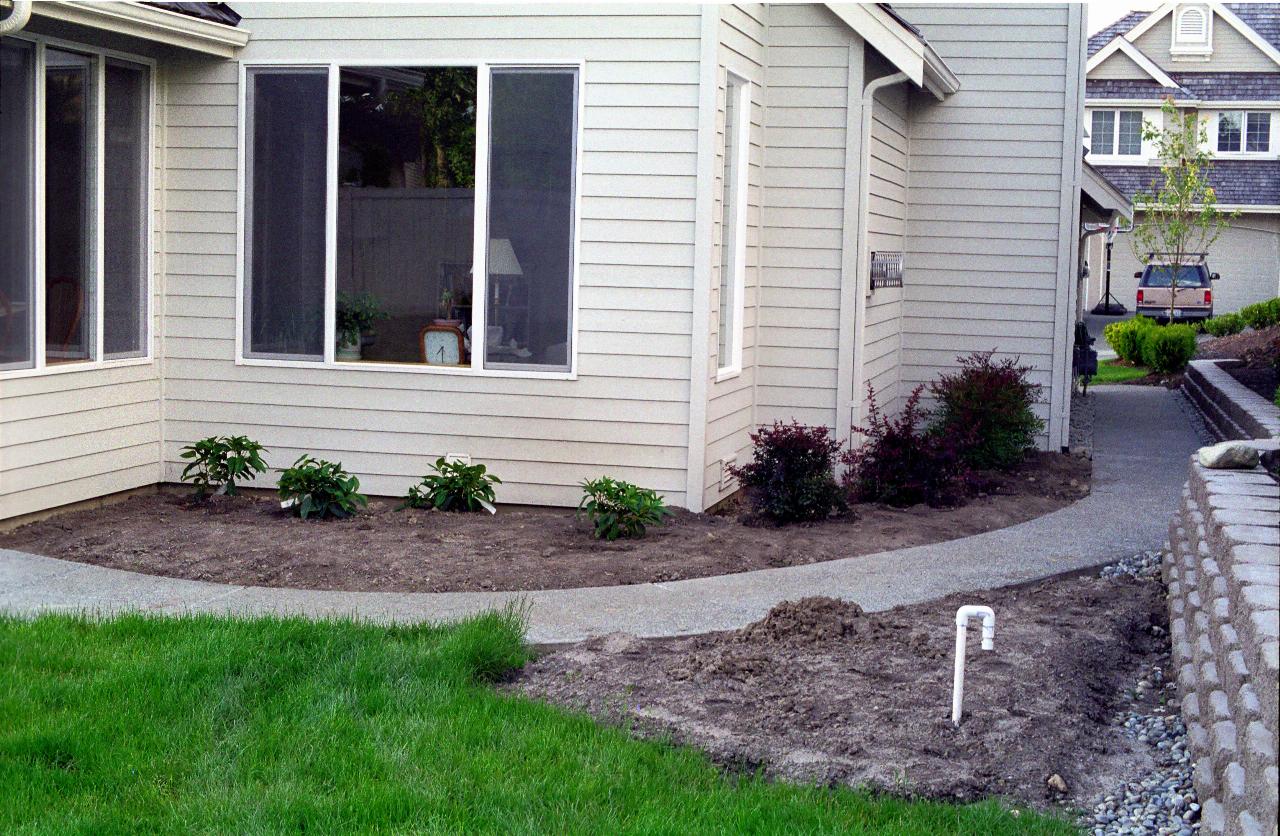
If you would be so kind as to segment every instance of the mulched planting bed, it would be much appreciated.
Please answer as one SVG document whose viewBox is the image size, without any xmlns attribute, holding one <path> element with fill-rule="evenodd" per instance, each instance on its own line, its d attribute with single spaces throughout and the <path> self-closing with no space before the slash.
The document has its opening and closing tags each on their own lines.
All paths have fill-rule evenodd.
<svg viewBox="0 0 1280 836">
<path fill-rule="evenodd" d="M 1203 359 L 1239 359 L 1244 364 L 1224 367 L 1231 376 L 1243 385 L 1269 401 L 1273 398 L 1280 381 L 1277 365 L 1280 361 L 1280 325 L 1258 331 L 1248 330 L 1240 333 L 1208 341 L 1201 346 L 1197 356 Z"/>
<path fill-rule="evenodd" d="M 0 547 L 143 573 L 227 583 L 317 589 L 392 591 L 529 590 L 666 581 L 817 562 L 952 539 L 1014 524 L 1061 508 L 1088 493 L 1090 461 L 1074 456 L 1041 452 L 1013 473 L 993 475 L 984 493 L 958 509 L 858 507 L 852 516 L 780 529 L 740 522 L 735 508 L 719 515 L 678 512 L 667 525 L 651 528 L 646 538 L 608 543 L 592 539 L 589 525 L 571 510 L 504 505 L 496 516 L 396 509 L 397 500 L 373 500 L 368 511 L 346 520 L 302 521 L 281 510 L 277 501 L 260 496 L 217 497 L 198 503 L 176 489 L 136 497 L 105 507 L 64 513 L 0 535 Z"/>
<path fill-rule="evenodd" d="M 1152 769 L 1152 748 L 1137 743 L 1113 724 L 1118 709 L 1132 707 L 1122 692 L 1163 657 L 1167 644 L 1162 585 L 1155 579 L 1077 577 L 961 595 L 877 613 L 863 613 L 856 604 L 818 597 L 780 604 L 761 620 L 739 631 L 650 641 L 621 633 L 556 650 L 533 662 L 509 688 L 633 728 L 637 734 L 666 736 L 701 747 L 722 764 L 788 780 L 873 787 L 896 793 L 956 801 L 998 796 L 1037 806 L 1087 807 L 1130 776 Z M 991 605 L 998 616 L 994 652 L 980 652 L 977 627 L 970 628 L 964 719 L 958 729 L 949 722 L 956 609 L 971 602 Z M 1065 782 L 1065 793 L 1050 787 L 1054 774 Z"/>
</svg>

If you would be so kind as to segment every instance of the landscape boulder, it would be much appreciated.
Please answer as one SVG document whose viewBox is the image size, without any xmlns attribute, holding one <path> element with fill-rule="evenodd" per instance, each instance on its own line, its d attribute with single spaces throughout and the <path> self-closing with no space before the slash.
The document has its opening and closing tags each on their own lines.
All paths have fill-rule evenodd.
<svg viewBox="0 0 1280 836">
<path fill-rule="evenodd" d="M 1198 460 L 1201 466 L 1212 469 L 1251 469 L 1257 466 L 1260 459 L 1258 450 L 1249 444 L 1237 441 L 1228 441 L 1209 446 L 1200 448 L 1198 452 Z"/>
</svg>

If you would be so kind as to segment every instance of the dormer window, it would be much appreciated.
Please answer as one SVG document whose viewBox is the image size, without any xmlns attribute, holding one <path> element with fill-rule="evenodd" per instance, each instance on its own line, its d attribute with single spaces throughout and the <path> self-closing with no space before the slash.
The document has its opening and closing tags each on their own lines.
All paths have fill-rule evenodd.
<svg viewBox="0 0 1280 836">
<path fill-rule="evenodd" d="M 1171 50 L 1173 56 L 1189 56 L 1207 60 L 1212 50 L 1211 43 L 1211 34 L 1212 14 L 1207 6 L 1199 5 L 1181 5 L 1174 11 Z"/>
</svg>

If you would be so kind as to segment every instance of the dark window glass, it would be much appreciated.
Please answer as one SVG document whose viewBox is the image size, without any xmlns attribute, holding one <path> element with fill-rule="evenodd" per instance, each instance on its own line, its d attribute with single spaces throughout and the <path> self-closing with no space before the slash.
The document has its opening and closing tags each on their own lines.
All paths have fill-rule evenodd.
<svg viewBox="0 0 1280 836">
<path fill-rule="evenodd" d="M 1098 155 L 1111 155 L 1114 151 L 1115 111 L 1094 111 L 1092 115 L 1092 129 L 1090 133 L 1091 153 Z"/>
<path fill-rule="evenodd" d="M 105 68 L 104 120 L 103 295 L 104 357 L 111 358 L 145 355 L 146 323 L 146 217 L 149 78 L 145 67 L 109 60 Z"/>
<path fill-rule="evenodd" d="M 34 364 L 34 332 L 35 328 L 34 291 L 34 87 L 35 78 L 34 48 L 23 41 L 0 40 L 0 369 L 29 368 Z"/>
<path fill-rule="evenodd" d="M 1253 112 L 1247 114 L 1246 135 L 1246 150 L 1252 152 L 1267 152 L 1269 148 L 1270 127 L 1271 115 L 1265 112 Z"/>
<path fill-rule="evenodd" d="M 323 69 L 252 69 L 248 72 L 248 143 L 246 216 L 246 355 L 321 360 L 324 352 L 325 250 L 327 123 L 327 71 Z"/>
<path fill-rule="evenodd" d="M 1217 150 L 1221 152 L 1232 152 L 1241 150 L 1241 143 L 1242 125 L 1241 114 L 1237 112 L 1223 112 L 1219 116 L 1217 143 Z"/>
<path fill-rule="evenodd" d="M 495 70 L 492 76 L 491 99 L 486 304 L 486 366 L 538 366 L 560 370 L 569 369 L 571 330 L 577 72 L 569 68 Z"/>
<path fill-rule="evenodd" d="M 1119 115 L 1118 146 L 1117 153 L 1121 155 L 1140 155 L 1142 138 L 1142 111 L 1121 111 Z"/>
<path fill-rule="evenodd" d="M 96 342 L 93 255 L 93 195 L 95 188 L 92 168 L 94 135 L 90 115 L 97 109 L 93 100 L 94 58 L 47 48 L 46 55 L 45 150 L 45 322 L 46 364 L 92 360 Z"/>
</svg>

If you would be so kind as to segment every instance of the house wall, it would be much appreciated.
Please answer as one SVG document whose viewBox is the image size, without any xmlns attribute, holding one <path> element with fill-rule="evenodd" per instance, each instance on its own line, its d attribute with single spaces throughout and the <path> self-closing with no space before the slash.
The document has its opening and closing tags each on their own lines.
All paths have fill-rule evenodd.
<svg viewBox="0 0 1280 836">
<path fill-rule="evenodd" d="M 1208 262 L 1211 271 L 1218 272 L 1222 278 L 1213 285 L 1215 313 L 1235 312 L 1245 305 L 1280 297 L 1280 214 L 1247 213 L 1238 217 L 1210 248 Z M 1130 244 L 1130 236 L 1118 235 L 1113 246 L 1111 288 L 1112 295 L 1131 312 L 1134 308 L 1137 283 L 1134 273 L 1143 269 Z M 1090 246 L 1089 260 L 1091 267 L 1087 305 L 1090 309 L 1100 301 L 1105 279 L 1103 244 L 1095 239 Z"/>
<path fill-rule="evenodd" d="M 761 210 L 764 164 L 765 45 L 767 40 L 769 7 L 762 4 L 714 6 L 709 11 L 718 15 L 716 148 L 714 186 L 714 211 L 708 355 L 712 360 L 708 368 L 706 452 L 704 463 L 703 506 L 710 506 L 737 488 L 722 478 L 725 459 L 741 458 L 745 462 L 755 418 L 757 307 L 760 300 Z M 725 146 L 725 95 L 727 70 L 751 82 L 750 141 L 747 177 L 745 284 L 743 323 L 742 373 L 717 382 L 719 327 L 722 228 L 723 158 Z"/>
<path fill-rule="evenodd" d="M 1002 355 L 1016 355 L 1033 368 L 1032 379 L 1045 387 L 1038 413 L 1049 425 L 1040 443 L 1055 448 L 1066 443 L 1069 365 L 1067 351 L 1078 246 L 1078 223 L 1084 36 L 1079 5 L 920 6 L 907 4 L 897 9 L 918 28 L 961 80 L 961 89 L 942 103 L 913 93 L 911 120 L 911 162 L 907 176 L 908 207 L 901 372 L 903 389 L 935 379 L 941 372 L 956 368 L 956 356 L 994 348 Z"/>
<path fill-rule="evenodd" d="M 160 360 L 149 363 L 0 379 L 0 521 L 158 482 L 160 468 L 161 410 Z M 158 188 L 151 199 L 156 249 L 152 262 L 154 299 L 151 339 L 154 350 L 161 348 L 159 339 L 164 236 L 162 196 Z M 164 164 L 164 82 L 162 69 L 156 78 L 156 120 L 152 127 L 153 167 L 158 174 Z M 107 46 L 139 52 L 136 43 L 111 42 Z M 50 33 L 66 37 L 74 33 L 59 31 Z"/>
<path fill-rule="evenodd" d="M 692 6 L 414 6 L 355 4 L 237 3 L 252 39 L 240 58 L 246 63 L 275 59 L 358 61 L 584 60 L 580 239 L 579 356 L 577 380 L 501 378 L 349 369 L 259 367 L 235 363 L 238 77 L 236 63 L 174 65 L 169 106 L 171 173 L 166 186 L 170 235 L 164 460 L 166 479 L 177 477 L 180 446 L 212 433 L 243 432 L 255 436 L 269 448 L 271 465 L 284 465 L 304 452 L 342 461 L 372 494 L 402 494 L 439 454 L 467 454 L 504 479 L 497 496 L 503 502 L 576 504 L 581 480 L 605 473 L 662 491 L 674 503 L 685 504 L 688 459 L 694 229 L 697 178 L 700 10 Z"/>
<path fill-rule="evenodd" d="M 1135 40 L 1133 44 L 1159 66 L 1167 70 L 1191 72 L 1211 70 L 1215 72 L 1274 72 L 1276 64 L 1232 26 L 1215 15 L 1212 27 L 1213 51 L 1210 62 L 1196 59 L 1175 58 L 1170 54 L 1173 16 L 1171 12 Z"/>
<path fill-rule="evenodd" d="M 1150 75 L 1126 54 L 1117 51 L 1088 73 L 1090 78 L 1099 79 L 1150 79 Z"/>
<path fill-rule="evenodd" d="M 796 420 L 806 424 L 834 426 L 836 419 L 840 296 L 844 231 L 846 137 L 851 78 L 856 84 L 861 76 L 860 63 L 851 75 L 850 59 L 861 62 L 862 42 L 823 5 L 771 5 L 770 10 L 765 125 L 766 160 L 759 328 L 757 416 L 760 423 Z"/>
<path fill-rule="evenodd" d="M 906 242 L 907 207 L 907 176 L 910 151 L 908 132 L 908 93 L 904 83 L 880 89 L 874 99 L 872 113 L 867 238 L 868 251 L 904 251 Z M 902 389 L 903 308 L 904 288 L 888 287 L 873 290 L 867 295 L 862 356 L 854 360 L 863 364 L 862 381 L 874 388 L 878 405 L 886 411 L 894 411 L 906 394 Z M 856 401 L 866 402 L 867 391 L 851 393 Z"/>
</svg>

